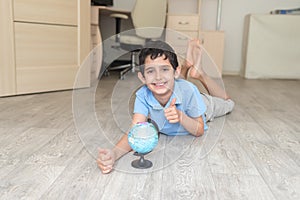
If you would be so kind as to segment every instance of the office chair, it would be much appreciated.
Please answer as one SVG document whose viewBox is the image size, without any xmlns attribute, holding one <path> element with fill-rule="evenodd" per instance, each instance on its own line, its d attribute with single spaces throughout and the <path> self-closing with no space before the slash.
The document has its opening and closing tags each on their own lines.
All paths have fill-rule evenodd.
<svg viewBox="0 0 300 200">
<path fill-rule="evenodd" d="M 123 69 L 120 73 L 120 79 L 124 79 L 126 73 L 130 71 L 134 72 L 136 64 L 136 55 L 139 50 L 145 45 L 146 41 L 158 39 L 162 37 L 166 21 L 167 4 L 167 0 L 136 0 L 135 5 L 131 13 L 131 18 L 134 26 L 134 30 L 120 33 L 121 20 L 127 19 L 126 15 L 119 13 L 115 13 L 110 16 L 116 19 L 116 42 L 121 46 L 119 47 L 129 52 L 130 52 L 130 62 L 129 64 L 113 67 L 110 69 Z"/>
</svg>

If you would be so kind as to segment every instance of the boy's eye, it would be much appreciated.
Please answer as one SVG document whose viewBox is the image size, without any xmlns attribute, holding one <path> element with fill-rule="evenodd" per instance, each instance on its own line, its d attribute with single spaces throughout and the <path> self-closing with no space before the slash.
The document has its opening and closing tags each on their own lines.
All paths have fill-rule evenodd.
<svg viewBox="0 0 300 200">
<path fill-rule="evenodd" d="M 153 70 L 147 70 L 146 73 L 149 74 L 153 73 Z"/>
<path fill-rule="evenodd" d="M 163 68 L 163 71 L 169 71 L 169 68 Z"/>
</svg>

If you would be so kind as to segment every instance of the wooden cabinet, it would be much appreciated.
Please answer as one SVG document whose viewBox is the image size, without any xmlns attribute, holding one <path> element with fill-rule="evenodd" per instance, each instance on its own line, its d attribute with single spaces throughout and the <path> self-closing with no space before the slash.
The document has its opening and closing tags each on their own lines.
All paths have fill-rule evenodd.
<svg viewBox="0 0 300 200">
<path fill-rule="evenodd" d="M 201 0 L 168 0 L 167 30 L 166 33 L 166 40 L 175 50 L 179 56 L 179 59 L 185 58 L 187 49 L 187 44 L 189 40 L 193 38 L 197 38 L 201 39 L 202 44 L 208 53 L 214 61 L 218 67 L 221 74 L 222 70 L 223 61 L 224 41 L 224 31 L 202 31 L 200 27 L 201 27 L 201 18 L 200 16 Z"/>
<path fill-rule="evenodd" d="M 215 63 L 217 66 L 220 73 L 221 75 L 222 73 L 223 60 L 224 52 L 224 32 L 222 31 L 200 31 L 199 33 L 199 37 L 201 41 L 203 46 L 209 55 Z"/>
<path fill-rule="evenodd" d="M 10 56 L 5 62 L 1 61 L 1 72 L 10 74 L 9 79 L 1 80 L 5 77 L 1 74 L 0 96 L 1 96 L 59 90 L 73 88 L 77 73 L 90 51 L 90 1 L 86 0 L 71 0 L 67 1 L 55 0 L 15 0 L 7 2 L 1 2 L 1 11 L 6 10 L 6 20 L 1 21 L 1 26 L 3 23 L 10 28 L 1 35 L 1 40 L 5 37 L 9 38 L 11 42 L 6 42 L 4 47 L 1 48 L 1 57 Z M 80 83 L 75 87 L 88 87 L 90 84 L 90 71 L 86 66 L 85 69 L 81 69 Z M 5 52 L 2 48 L 6 48 L 11 49 L 11 52 Z"/>
</svg>

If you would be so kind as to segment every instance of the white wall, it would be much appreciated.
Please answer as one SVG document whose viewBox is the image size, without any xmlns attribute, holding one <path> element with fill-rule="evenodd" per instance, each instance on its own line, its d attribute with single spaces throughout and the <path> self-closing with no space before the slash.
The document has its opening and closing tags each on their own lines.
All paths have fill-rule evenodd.
<svg viewBox="0 0 300 200">
<path fill-rule="evenodd" d="M 256 14 L 266 14 L 275 9 L 283 9 L 296 8 L 300 7 L 300 0 L 222 0 L 221 30 L 225 30 L 225 42 L 224 59 L 223 74 L 239 74 L 242 68 L 242 46 L 243 42 L 244 22 L 244 18 L 246 15 L 251 13 Z M 201 9 L 202 13 L 201 18 L 202 26 L 202 30 L 215 30 L 216 28 L 217 4 L 218 0 L 202 0 L 202 7 Z"/>
</svg>

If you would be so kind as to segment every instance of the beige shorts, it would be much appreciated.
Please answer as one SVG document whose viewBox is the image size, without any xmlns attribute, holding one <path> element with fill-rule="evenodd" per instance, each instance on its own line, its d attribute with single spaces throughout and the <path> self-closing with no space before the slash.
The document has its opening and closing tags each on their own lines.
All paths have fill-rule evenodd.
<svg viewBox="0 0 300 200">
<path fill-rule="evenodd" d="M 212 121 L 214 118 L 223 116 L 229 113 L 233 110 L 235 103 L 230 99 L 226 100 L 221 98 L 211 96 L 207 94 L 203 93 L 200 94 L 202 95 L 205 105 L 206 103 L 207 109 L 205 114 L 206 116 L 206 121 Z"/>
</svg>

